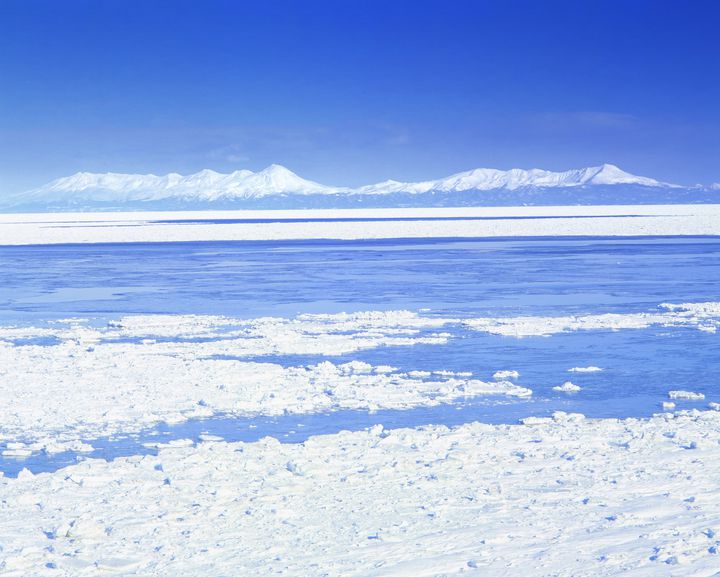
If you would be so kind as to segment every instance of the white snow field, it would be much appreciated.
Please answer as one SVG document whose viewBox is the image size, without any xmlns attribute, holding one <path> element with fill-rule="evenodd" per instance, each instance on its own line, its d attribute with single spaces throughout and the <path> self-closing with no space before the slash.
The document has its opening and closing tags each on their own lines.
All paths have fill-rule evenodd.
<svg viewBox="0 0 720 577">
<path fill-rule="evenodd" d="M 24 470 L 16 479 L 0 478 L 0 528 L 2 572 L 5 577 L 111 575 L 195 577 L 199 575 L 388 576 L 422 577 L 460 575 L 505 576 L 717 576 L 720 569 L 720 458 L 720 411 L 660 415 L 647 420 L 585 420 L 581 415 L 561 413 L 532 425 L 493 426 L 474 423 L 451 429 L 441 426 L 385 431 L 379 426 L 363 432 L 316 436 L 301 444 L 282 444 L 270 437 L 254 443 L 201 442 L 175 443 L 160 450 L 158 455 L 121 458 L 111 462 L 91 459 L 53 473 L 32 474 Z"/>
<path fill-rule="evenodd" d="M 484 396 L 530 397 L 533 386 L 514 383 L 520 375 L 513 369 L 503 369 L 484 375 L 447 371 L 431 372 L 418 371 L 402 372 L 394 368 L 355 361 L 337 364 L 327 361 L 307 366 L 283 367 L 277 364 L 243 360 L 264 355 L 334 355 L 381 347 L 444 344 L 452 337 L 445 329 L 455 326 L 516 338 L 592 329 L 616 330 L 645 328 L 649 326 L 676 327 L 715 332 L 720 324 L 720 303 L 663 304 L 658 312 L 559 317 L 480 318 L 463 319 L 428 316 L 407 311 L 376 311 L 348 314 L 308 314 L 289 319 L 268 317 L 248 320 L 196 315 L 132 315 L 98 328 L 81 319 L 60 320 L 45 327 L 0 327 L 0 453 L 14 457 L 41 451 L 52 453 L 86 447 L 81 442 L 119 433 L 138 432 L 159 422 L 174 423 L 221 414 L 249 416 L 316 412 L 344 409 L 377 410 L 431 406 L 465 398 Z M 15 344 L 18 339 L 55 338 L 54 344 Z"/>
<path fill-rule="evenodd" d="M 720 204 L 679 205 L 508 207 L 407 209 L 349 209 L 165 212 L 0 214 L 0 245 L 86 243 L 151 242 L 322 239 L 445 238 L 615 236 L 720 235 Z"/>
</svg>

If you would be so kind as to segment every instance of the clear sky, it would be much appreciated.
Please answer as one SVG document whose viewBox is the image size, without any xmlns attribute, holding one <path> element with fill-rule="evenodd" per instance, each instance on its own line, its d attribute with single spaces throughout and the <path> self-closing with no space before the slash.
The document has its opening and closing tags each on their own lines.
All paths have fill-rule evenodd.
<svg viewBox="0 0 720 577">
<path fill-rule="evenodd" d="M 281 163 L 303 176 L 328 184 L 357 185 L 391 178 L 404 180 L 433 178 L 476 167 L 565 169 L 612 162 L 631 172 L 683 184 L 720 182 L 720 2 L 684 0 L 408 0 L 0 0 L 0 194 L 19 191 L 80 170 L 99 172 L 193 172 L 206 167 L 222 171 Z"/>
</svg>

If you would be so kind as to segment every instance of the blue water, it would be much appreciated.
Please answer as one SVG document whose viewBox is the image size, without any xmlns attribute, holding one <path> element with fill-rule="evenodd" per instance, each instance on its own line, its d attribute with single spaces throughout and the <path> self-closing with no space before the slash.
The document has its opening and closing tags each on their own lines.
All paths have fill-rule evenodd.
<svg viewBox="0 0 720 577">
<path fill-rule="evenodd" d="M 220 314 L 248 318 L 265 315 L 292 316 L 298 313 L 430 308 L 438 314 L 496 316 L 500 315 L 646 311 L 663 302 L 718 300 L 720 273 L 720 240 L 713 238 L 662 238 L 654 239 L 600 239 L 356 241 L 223 242 L 0 247 L 0 323 L 30 324 L 73 315 L 113 318 L 131 313 L 181 313 Z"/>
<path fill-rule="evenodd" d="M 642 312 L 656 310 L 658 303 L 720 301 L 720 238 L 597 239 L 575 239 L 367 241 L 227 242 L 0 247 L 0 324 L 39 324 L 59 317 L 84 316 L 99 324 L 126 314 L 143 313 L 221 314 L 245 318 L 362 310 L 431 309 L 425 314 L 462 317 Z M 149 451 L 141 443 L 149 439 L 195 438 L 204 430 L 231 440 L 252 440 L 271 434 L 286 442 L 300 442 L 310 435 L 383 424 L 387 427 L 441 423 L 451 425 L 474 420 L 509 423 L 528 415 L 546 415 L 557 409 L 577 411 L 596 417 L 648 416 L 657 410 L 671 388 L 705 392 L 708 401 L 720 401 L 720 336 L 688 328 L 582 332 L 520 339 L 483 334 L 453 327 L 449 344 L 380 348 L 336 357 L 302 356 L 257 357 L 251 360 L 271 361 L 288 366 L 357 359 L 374 364 L 388 364 L 404 370 L 443 370 L 472 371 L 478 378 L 487 379 L 498 369 L 520 370 L 519 384 L 534 389 L 532 400 L 478 399 L 452 405 L 403 411 L 358 412 L 248 419 L 222 417 L 152 430 L 138 438 L 94 440 L 95 455 L 107 458 Z M 24 461 L 0 460 L 0 469 L 11 475 L 24 465 L 33 470 L 52 470 L 84 457 L 67 454 L 40 455 Z M 551 389 L 569 379 L 583 388 L 571 396 Z M 567 373 L 569 367 L 595 365 L 605 369 L 598 373 Z M 18 346 L 33 344 L 54 345 L 49 341 L 17 341 Z M 679 403 L 679 408 L 692 408 L 703 404 Z"/>
</svg>

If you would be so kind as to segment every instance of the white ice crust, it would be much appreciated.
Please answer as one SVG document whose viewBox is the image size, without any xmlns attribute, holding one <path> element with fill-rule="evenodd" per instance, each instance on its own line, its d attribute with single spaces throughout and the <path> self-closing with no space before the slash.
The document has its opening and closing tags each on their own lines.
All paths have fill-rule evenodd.
<svg viewBox="0 0 720 577">
<path fill-rule="evenodd" d="M 0 214 L 0 245 L 23 245 L 81 243 L 164 242 L 321 239 L 471 238 L 506 237 L 557 237 L 677 235 L 720 235 L 720 205 L 645 205 L 526 207 L 485 207 L 410 209 L 356 209 L 204 211 L 169 212 L 99 213 Z M 240 219 L 251 222 L 203 223 L 223 219 Z M 313 222 L 302 222 L 303 219 L 326 219 Z M 261 222 L 264 218 L 279 222 Z M 330 219 L 353 219 L 340 221 Z M 191 222 L 168 222 L 175 220 Z"/>
<path fill-rule="evenodd" d="M 96 575 L 100 574 L 191 577 L 210 574 L 231 577 L 277 575 L 327 576 L 554 575 L 710 577 L 717 574 L 720 542 L 720 445 L 720 411 L 660 415 L 648 420 L 591 420 L 561 413 L 530 426 L 493 426 L 474 423 L 450 430 L 442 426 L 384 431 L 379 425 L 368 431 L 313 437 L 302 444 L 281 444 L 271 437 L 254 443 L 178 442 L 161 449 L 158 455 L 86 461 L 56 472 L 0 479 L 1 544 L 0 571 L 5 577 Z"/>
<path fill-rule="evenodd" d="M 615 313 L 571 316 L 543 317 L 538 316 L 495 318 L 483 318 L 464 320 L 465 324 L 472 329 L 493 334 L 518 337 L 549 336 L 556 334 L 577 331 L 602 330 L 643 329 L 655 326 L 660 327 L 686 327 L 715 333 L 720 326 L 720 302 L 705 302 L 706 303 L 661 304 L 658 312 L 648 312 L 624 314 Z"/>
</svg>

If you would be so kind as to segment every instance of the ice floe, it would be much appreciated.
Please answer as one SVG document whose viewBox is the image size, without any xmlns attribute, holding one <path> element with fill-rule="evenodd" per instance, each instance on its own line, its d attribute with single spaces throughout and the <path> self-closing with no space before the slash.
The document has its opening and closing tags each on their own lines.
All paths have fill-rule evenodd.
<svg viewBox="0 0 720 577">
<path fill-rule="evenodd" d="M 518 379 L 520 375 L 518 371 L 514 370 L 499 370 L 494 373 L 493 376 L 494 379 L 502 380 L 509 379 Z"/>
<path fill-rule="evenodd" d="M 576 331 L 604 330 L 643 329 L 654 326 L 665 327 L 687 327 L 712 332 L 720 325 L 720 302 L 706 302 L 704 303 L 661 304 L 659 312 L 621 314 L 615 313 L 569 316 L 544 317 L 538 316 L 495 318 L 480 318 L 463 320 L 464 324 L 471 329 L 498 335 L 520 337 L 543 336 Z"/>
<path fill-rule="evenodd" d="M 680 390 L 674 390 L 668 392 L 668 398 L 675 400 L 684 400 L 695 401 L 704 400 L 706 396 L 702 393 L 699 393 L 690 391 Z"/>
<path fill-rule="evenodd" d="M 566 381 L 561 385 L 555 386 L 551 389 L 559 392 L 572 393 L 577 392 L 581 390 L 581 387 L 575 384 L 570 381 Z"/>
<path fill-rule="evenodd" d="M 57 326 L 50 332 L 59 342 L 51 346 L 14 346 L 12 341 L 17 329 L 0 330 L 0 394 L 5 401 L 0 405 L 0 448 L 6 456 L 24 456 L 33 451 L 57 452 L 74 449 L 79 440 L 139 431 L 160 422 L 171 424 L 220 414 L 242 416 L 312 413 L 344 409 L 356 410 L 403 409 L 449 403 L 457 399 L 484 396 L 529 397 L 533 391 L 507 381 L 483 382 L 467 372 L 442 371 L 405 373 L 389 365 L 374 366 L 358 361 L 337 364 L 327 361 L 305 366 L 284 367 L 278 364 L 243 360 L 249 356 L 276 354 L 339 354 L 378 346 L 444 343 L 448 337 L 426 332 L 438 323 L 407 312 L 320 316 L 306 315 L 293 320 L 268 318 L 249 321 L 219 317 L 177 316 L 140 316 L 123 318 L 101 329 L 77 322 Z M 27 444 L 20 448 L 5 444 L 21 440 Z M 182 340 L 154 340 L 172 335 Z"/>
<path fill-rule="evenodd" d="M 244 415 L 303 413 L 343 409 L 375 410 L 405 408 L 451 402 L 459 398 L 485 395 L 530 396 L 531 390 L 512 383 L 520 374 L 514 370 L 496 370 L 493 382 L 484 382 L 466 371 L 402 371 L 388 365 L 322 362 L 307 366 L 286 367 L 258 361 L 257 357 L 291 355 L 341 355 L 378 347 L 447 344 L 454 330 L 464 327 L 506 336 L 540 336 L 576 330 L 638 329 L 653 326 L 693 328 L 720 324 L 720 303 L 663 304 L 659 312 L 558 317 L 522 317 L 461 319 L 419 314 L 411 311 L 375 311 L 352 313 L 303 315 L 291 319 L 272 317 L 245 319 L 198 315 L 129 315 L 100 327 L 85 319 L 67 319 L 39 327 L 0 327 L 0 392 L 5 400 L 0 406 L 0 449 L 19 455 L 28 450 L 62 451 L 78 441 L 121 432 L 134 432 L 160 422 L 174 423 L 221 414 Z M 53 339 L 50 344 L 16 346 L 16 341 L 36 338 Z M 3 442 L 27 441 L 28 449 L 9 449 Z"/>
<path fill-rule="evenodd" d="M 599 372 L 603 370 L 602 368 L 594 366 L 589 366 L 585 367 L 575 367 L 567 370 L 569 371 L 567 372 L 586 373 Z"/>
</svg>

